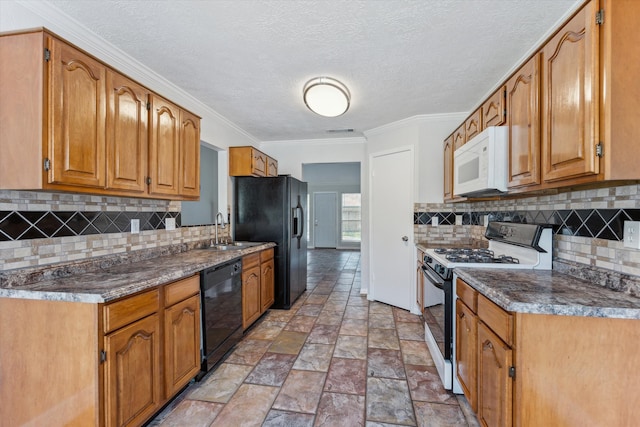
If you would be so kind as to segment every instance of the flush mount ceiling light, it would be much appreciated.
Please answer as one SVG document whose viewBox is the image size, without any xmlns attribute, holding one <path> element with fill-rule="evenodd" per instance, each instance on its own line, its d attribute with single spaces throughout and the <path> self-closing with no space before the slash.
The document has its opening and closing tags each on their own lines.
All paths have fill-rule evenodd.
<svg viewBox="0 0 640 427">
<path fill-rule="evenodd" d="M 342 115 L 348 110 L 350 103 L 350 93 L 347 87 L 337 80 L 327 77 L 317 77 L 309 81 L 304 85 L 303 94 L 304 102 L 310 110 L 322 116 L 329 117 L 336 117 Z"/>
</svg>

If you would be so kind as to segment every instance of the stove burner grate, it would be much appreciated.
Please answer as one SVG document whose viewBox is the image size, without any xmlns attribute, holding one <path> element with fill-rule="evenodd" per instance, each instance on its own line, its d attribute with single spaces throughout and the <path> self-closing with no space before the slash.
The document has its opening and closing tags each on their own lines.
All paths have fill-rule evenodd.
<svg viewBox="0 0 640 427">
<path fill-rule="evenodd" d="M 441 248 L 433 250 L 437 253 L 444 255 L 447 260 L 456 263 L 492 263 L 515 264 L 519 264 L 519 259 L 511 256 L 503 255 L 495 256 L 493 251 L 485 248 L 478 249 L 464 248 L 453 248 L 446 249 Z"/>
</svg>

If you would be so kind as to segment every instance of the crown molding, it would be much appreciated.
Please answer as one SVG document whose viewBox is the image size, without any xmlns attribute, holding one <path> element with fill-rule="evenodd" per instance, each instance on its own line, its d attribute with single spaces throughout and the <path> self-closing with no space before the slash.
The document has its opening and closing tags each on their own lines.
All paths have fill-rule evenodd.
<svg viewBox="0 0 640 427">
<path fill-rule="evenodd" d="M 417 125 L 427 123 L 433 123 L 452 120 L 453 121 L 462 121 L 468 116 L 468 112 L 458 112 L 454 113 L 431 114 L 427 115 L 418 115 L 380 126 L 363 132 L 367 138 L 384 133 L 402 128 L 413 125 Z"/>
<path fill-rule="evenodd" d="M 155 91 L 165 97 L 199 115 L 204 119 L 218 121 L 232 129 L 255 143 L 259 143 L 258 139 L 195 97 L 174 84 L 120 49 L 114 46 L 90 30 L 81 23 L 63 12 L 47 1 L 37 1 L 19 0 L 15 2 L 42 21 L 42 26 L 82 49 L 106 63 L 111 67 Z"/>
<path fill-rule="evenodd" d="M 289 145 L 336 145 L 359 144 L 366 144 L 366 138 L 362 137 L 352 137 L 348 138 L 334 138 L 314 139 L 292 140 L 268 141 L 264 141 L 260 143 L 261 147 Z"/>
</svg>

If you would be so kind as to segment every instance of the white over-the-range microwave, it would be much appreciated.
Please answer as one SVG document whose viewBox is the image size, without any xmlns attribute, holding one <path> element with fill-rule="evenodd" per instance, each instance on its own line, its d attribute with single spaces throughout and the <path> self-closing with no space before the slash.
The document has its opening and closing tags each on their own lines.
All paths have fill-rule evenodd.
<svg viewBox="0 0 640 427">
<path fill-rule="evenodd" d="M 453 162 L 454 178 L 453 189 L 454 195 L 473 197 L 474 196 L 486 196 L 506 192 L 507 188 L 508 149 L 507 142 L 508 135 L 506 126 L 493 126 L 487 128 L 473 138 L 463 146 L 455 150 Z"/>
</svg>

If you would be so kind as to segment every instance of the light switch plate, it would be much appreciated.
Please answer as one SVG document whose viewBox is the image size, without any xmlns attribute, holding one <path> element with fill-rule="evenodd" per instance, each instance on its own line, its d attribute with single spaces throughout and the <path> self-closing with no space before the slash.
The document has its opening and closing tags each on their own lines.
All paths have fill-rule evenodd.
<svg viewBox="0 0 640 427">
<path fill-rule="evenodd" d="M 431 225 L 434 226 L 438 226 L 438 218 L 437 216 L 433 216 L 431 219 Z"/>
<path fill-rule="evenodd" d="M 140 232 L 140 220 L 138 219 L 132 219 L 131 222 L 131 233 L 136 234 Z"/>
<path fill-rule="evenodd" d="M 166 218 L 165 221 L 165 227 L 167 231 L 175 230 L 176 225 L 175 220 L 175 218 Z"/>
<path fill-rule="evenodd" d="M 640 221 L 624 221 L 623 237 L 624 241 L 624 247 L 632 248 L 636 249 L 640 249 Z"/>
<path fill-rule="evenodd" d="M 456 215 L 455 224 L 456 225 L 462 225 L 463 221 L 463 216 L 461 215 Z"/>
</svg>

